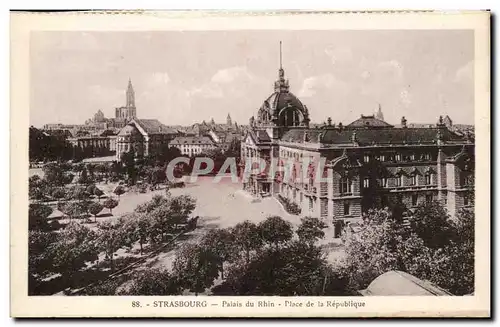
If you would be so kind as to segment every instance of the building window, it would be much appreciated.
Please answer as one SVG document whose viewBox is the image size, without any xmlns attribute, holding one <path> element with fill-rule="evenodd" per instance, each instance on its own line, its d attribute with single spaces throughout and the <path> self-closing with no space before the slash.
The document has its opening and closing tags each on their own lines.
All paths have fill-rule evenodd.
<svg viewBox="0 0 500 327">
<path fill-rule="evenodd" d="M 403 175 L 401 175 L 396 177 L 395 178 L 395 185 L 396 187 L 400 187 L 404 184 L 402 182 L 403 180 Z"/>
<path fill-rule="evenodd" d="M 411 186 L 415 186 L 416 184 L 416 175 L 412 175 L 410 178 L 410 184 Z"/>
<path fill-rule="evenodd" d="M 367 163 L 370 161 L 370 156 L 368 155 L 364 155 L 364 162 Z"/>
<path fill-rule="evenodd" d="M 416 194 L 412 194 L 412 206 L 416 206 L 418 203 L 418 195 Z"/>
<path fill-rule="evenodd" d="M 364 178 L 363 183 L 363 187 L 365 188 L 369 188 L 369 183 L 370 185 L 369 181 L 370 182 L 369 178 Z"/>
<path fill-rule="evenodd" d="M 385 156 L 383 155 L 381 155 L 379 160 L 382 162 L 385 162 Z"/>
<path fill-rule="evenodd" d="M 424 160 L 430 160 L 431 158 L 431 157 L 430 153 L 425 153 L 424 156 Z"/>
<path fill-rule="evenodd" d="M 427 196 L 426 194 L 425 200 L 426 198 L 426 202 L 428 202 L 428 203 L 433 201 L 433 196 L 432 194 L 428 194 Z"/>
<path fill-rule="evenodd" d="M 425 177 L 425 183 L 426 185 L 430 185 L 431 183 L 431 174 L 426 174 Z"/>
<path fill-rule="evenodd" d="M 309 209 L 312 210 L 313 208 L 313 200 L 311 196 L 309 199 Z"/>
<path fill-rule="evenodd" d="M 415 154 L 410 154 L 409 159 L 412 161 L 416 160 L 415 159 Z"/>
<path fill-rule="evenodd" d="M 385 188 L 388 186 L 388 179 L 384 177 L 384 178 L 381 179 L 381 186 Z"/>
<path fill-rule="evenodd" d="M 350 215 L 350 203 L 348 202 L 344 202 L 344 214 L 345 216 Z"/>
<path fill-rule="evenodd" d="M 464 206 L 468 206 L 469 204 L 469 197 L 466 193 L 464 196 Z"/>
<path fill-rule="evenodd" d="M 351 181 L 347 178 L 341 178 L 340 181 L 340 193 L 344 194 L 345 193 L 351 193 Z"/>
<path fill-rule="evenodd" d="M 396 154 L 395 157 L 395 161 L 401 161 L 401 154 Z"/>
</svg>

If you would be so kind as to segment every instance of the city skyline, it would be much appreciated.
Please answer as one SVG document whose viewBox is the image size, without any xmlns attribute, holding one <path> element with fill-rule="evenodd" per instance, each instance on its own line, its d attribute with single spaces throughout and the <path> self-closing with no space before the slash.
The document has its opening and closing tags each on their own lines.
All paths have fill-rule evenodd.
<svg viewBox="0 0 500 327">
<path fill-rule="evenodd" d="M 32 82 L 30 124 L 36 126 L 52 123 L 81 124 L 100 109 L 106 117 L 114 117 L 115 108 L 125 105 L 125 92 L 128 79 L 132 80 L 136 94 L 137 116 L 141 118 L 156 118 L 168 125 L 189 125 L 214 118 L 216 122 L 224 122 L 228 112 L 238 124 L 248 124 L 248 120 L 272 91 L 272 86 L 278 75 L 279 61 L 279 41 L 283 40 L 283 66 L 286 78 L 290 79 L 290 90 L 309 108 L 312 122 L 321 123 L 329 117 L 335 122 L 349 123 L 362 115 L 375 114 L 380 103 L 387 122 L 397 125 L 403 115 L 410 123 L 435 123 L 439 115 L 449 115 L 455 123 L 470 123 L 474 121 L 473 48 L 473 33 L 469 31 L 242 31 L 236 32 L 137 32 L 133 33 L 111 32 L 90 33 L 76 32 L 34 32 L 31 41 Z M 236 56 L 238 50 L 242 55 Z"/>
</svg>

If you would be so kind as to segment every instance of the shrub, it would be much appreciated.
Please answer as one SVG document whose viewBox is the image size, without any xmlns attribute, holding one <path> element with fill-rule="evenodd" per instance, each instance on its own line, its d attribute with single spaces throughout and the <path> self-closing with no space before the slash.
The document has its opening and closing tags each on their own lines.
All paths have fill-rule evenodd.
<svg viewBox="0 0 500 327">
<path fill-rule="evenodd" d="M 278 195 L 278 198 L 281 203 L 282 203 L 286 211 L 291 214 L 296 215 L 300 215 L 301 211 L 301 209 L 299 206 L 299 205 L 280 195 Z"/>
</svg>

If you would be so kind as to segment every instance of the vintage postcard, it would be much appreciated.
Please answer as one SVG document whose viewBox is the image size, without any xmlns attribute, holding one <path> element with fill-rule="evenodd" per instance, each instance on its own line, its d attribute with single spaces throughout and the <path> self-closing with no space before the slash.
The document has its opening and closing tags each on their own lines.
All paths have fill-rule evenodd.
<svg viewBox="0 0 500 327">
<path fill-rule="evenodd" d="M 17 317 L 490 317 L 490 12 L 160 12 L 130 12 L 54 13 L 11 13 L 11 316 Z"/>
</svg>

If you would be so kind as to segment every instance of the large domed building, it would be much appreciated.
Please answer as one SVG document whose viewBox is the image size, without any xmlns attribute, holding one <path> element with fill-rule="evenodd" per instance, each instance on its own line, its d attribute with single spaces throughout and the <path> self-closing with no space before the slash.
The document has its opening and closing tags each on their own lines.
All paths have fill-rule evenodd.
<svg viewBox="0 0 500 327">
<path fill-rule="evenodd" d="M 280 43 L 280 66 L 273 93 L 265 99 L 249 122 L 250 127 L 242 141 L 240 169 L 244 189 L 256 196 L 276 196 L 286 206 L 294 202 L 301 210 L 301 214 L 334 221 L 337 236 L 346 224 L 360 221 L 363 212 L 371 208 L 392 207 L 399 203 L 411 210 L 424 201 L 438 200 L 446 206 L 452 217 L 460 207 L 472 206 L 473 202 L 470 181 L 474 173 L 474 141 L 471 135 L 460 135 L 448 129 L 441 117 L 435 125 L 423 128 L 409 128 L 406 119 L 402 117 L 400 128 L 384 121 L 380 105 L 377 115 L 363 116 L 350 124 L 333 124 L 331 119 L 321 127 L 310 128 L 310 114 L 306 105 L 290 91 L 290 84 L 281 63 L 281 47 Z M 265 169 L 261 171 L 254 170 L 256 159 L 266 161 Z"/>
</svg>

